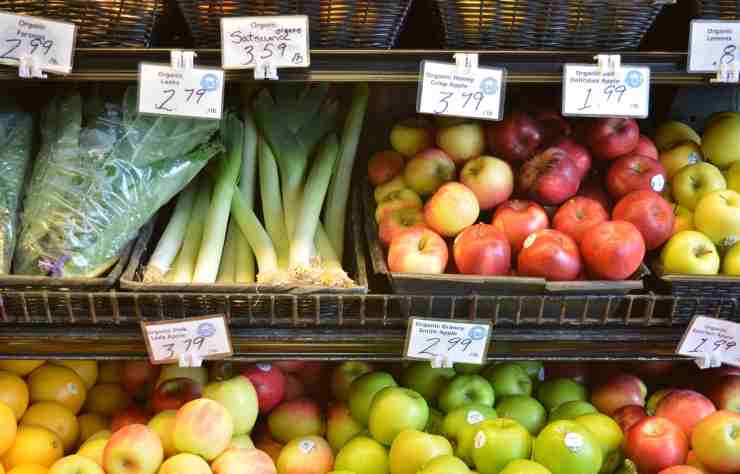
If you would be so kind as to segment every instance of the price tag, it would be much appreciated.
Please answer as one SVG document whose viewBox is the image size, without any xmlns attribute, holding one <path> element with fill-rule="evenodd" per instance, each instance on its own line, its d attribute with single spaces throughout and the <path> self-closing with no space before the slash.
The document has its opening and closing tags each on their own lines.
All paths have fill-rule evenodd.
<svg viewBox="0 0 740 474">
<path fill-rule="evenodd" d="M 451 367 L 455 363 L 483 364 L 486 359 L 490 337 L 491 329 L 490 323 L 475 323 L 446 319 L 410 318 L 406 338 L 405 357 L 409 359 L 422 360 L 429 360 L 438 365 Z"/>
<path fill-rule="evenodd" d="M 502 118 L 506 70 L 499 68 L 476 67 L 465 70 L 452 63 L 447 63 L 431 61 L 423 61 L 421 68 L 421 78 L 418 89 L 417 98 L 417 112 L 422 113 L 440 115 L 466 117 L 490 120 L 498 120 Z"/>
<path fill-rule="evenodd" d="M 695 20 L 691 22 L 689 46 L 688 72 L 696 73 L 719 72 L 723 65 L 728 71 L 738 67 L 739 54 L 738 47 L 740 43 L 740 21 Z"/>
<path fill-rule="evenodd" d="M 622 65 L 616 71 L 602 70 L 596 65 L 582 64 L 565 64 L 563 78 L 563 93 L 562 112 L 564 116 L 605 117 L 625 117 L 646 118 L 649 113 L 650 87 L 650 71 L 649 67 Z"/>
<path fill-rule="evenodd" d="M 229 357 L 233 354 L 229 330 L 223 315 L 214 315 L 209 316 L 175 320 L 152 322 L 142 322 L 141 326 L 149 355 L 150 361 L 154 364 L 164 364 L 178 362 L 183 355 L 190 355 L 194 358 L 214 360 Z"/>
<path fill-rule="evenodd" d="M 258 68 L 262 64 L 268 63 L 274 68 L 302 68 L 310 66 L 309 31 L 308 17 L 305 15 L 279 16 L 239 17 L 221 18 L 222 68 L 227 69 L 247 69 Z"/>
<path fill-rule="evenodd" d="M 140 63 L 139 72 L 139 80 L 138 111 L 143 114 L 162 115 L 210 119 L 221 119 L 222 115 L 224 82 L 224 73 L 221 69 L 209 68 L 199 68 L 179 69 L 163 64 Z"/>
<path fill-rule="evenodd" d="M 677 348 L 676 353 L 682 355 L 706 361 L 716 366 L 723 363 L 740 367 L 740 348 L 737 343 L 740 338 L 740 324 L 724 320 L 702 316 L 697 316 L 691 322 Z"/>
<path fill-rule="evenodd" d="M 40 70 L 67 75 L 72 70 L 76 33 L 76 26 L 72 23 L 54 21 L 37 17 L 23 16 L 0 12 L 0 63 L 15 66 L 20 66 L 22 61 L 33 62 Z"/>
</svg>

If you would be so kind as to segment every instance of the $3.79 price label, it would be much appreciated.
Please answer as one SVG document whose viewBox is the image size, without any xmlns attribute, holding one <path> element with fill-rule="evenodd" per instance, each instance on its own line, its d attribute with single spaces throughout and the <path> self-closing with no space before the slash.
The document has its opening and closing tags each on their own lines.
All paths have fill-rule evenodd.
<svg viewBox="0 0 740 474">
<path fill-rule="evenodd" d="M 740 324 L 724 320 L 702 316 L 697 316 L 691 322 L 677 348 L 676 353 L 680 355 L 696 358 L 702 358 L 707 354 L 718 354 L 724 363 L 740 367 L 740 348 L 737 343 L 740 336 Z"/>
<path fill-rule="evenodd" d="M 233 354 L 229 331 L 223 316 L 217 315 L 177 320 L 150 322 L 142 322 L 141 326 L 150 359 L 153 364 L 163 364 L 177 362 L 182 354 L 194 354 L 203 359 L 217 359 L 229 357 Z"/>
<path fill-rule="evenodd" d="M 180 69 L 163 64 L 140 63 L 139 78 L 138 112 L 144 114 L 176 116 L 194 118 L 214 119 L 218 120 L 222 117 L 224 82 L 224 73 L 221 69 L 209 68 L 194 68 Z"/>
<path fill-rule="evenodd" d="M 650 88 L 650 67 L 622 65 L 617 71 L 601 71 L 597 65 L 581 64 L 565 64 L 563 75 L 563 91 L 562 114 L 566 116 L 605 117 L 625 117 L 644 118 L 648 116 L 649 110 Z"/>
<path fill-rule="evenodd" d="M 490 324 L 479 322 L 474 323 L 447 319 L 410 318 L 406 338 L 405 357 L 409 359 L 434 361 L 444 359 L 451 363 L 462 363 L 483 364 L 486 359 L 490 337 L 491 329 Z"/>
</svg>

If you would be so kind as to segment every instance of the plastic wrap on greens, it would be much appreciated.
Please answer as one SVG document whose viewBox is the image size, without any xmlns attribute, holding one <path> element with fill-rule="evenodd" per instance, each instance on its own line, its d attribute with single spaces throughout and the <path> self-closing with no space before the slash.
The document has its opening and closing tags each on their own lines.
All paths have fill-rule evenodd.
<svg viewBox="0 0 740 474">
<path fill-rule="evenodd" d="M 26 197 L 20 236 L 14 261 L 16 273 L 70 277 L 88 277 L 101 275 L 116 263 L 122 250 L 152 216 L 195 177 L 211 158 L 222 151 L 221 143 L 213 139 L 219 128 L 219 122 L 178 118 L 139 116 L 136 112 L 137 105 L 135 91 L 131 88 L 126 92 L 122 105 L 102 102 L 99 98 L 87 99 L 84 105 L 79 93 L 54 98 L 44 110 L 42 121 L 43 144 L 34 168 L 30 188 Z"/>
<path fill-rule="evenodd" d="M 0 106 L 0 274 L 6 274 L 10 272 L 16 238 L 19 206 L 26 173 L 30 159 L 33 128 L 32 116 L 16 107 L 8 106 Z"/>
</svg>

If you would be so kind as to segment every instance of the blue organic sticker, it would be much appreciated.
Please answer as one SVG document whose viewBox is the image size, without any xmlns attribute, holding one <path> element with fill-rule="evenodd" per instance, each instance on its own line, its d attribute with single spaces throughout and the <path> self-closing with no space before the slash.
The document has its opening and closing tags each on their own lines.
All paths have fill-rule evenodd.
<svg viewBox="0 0 740 474">
<path fill-rule="evenodd" d="M 483 326 L 475 326 L 470 329 L 468 337 L 473 340 L 480 340 L 484 338 L 487 332 L 485 327 Z"/>
<path fill-rule="evenodd" d="M 482 80 L 480 86 L 481 91 L 486 95 L 491 95 L 496 94 L 499 90 L 499 86 L 498 81 L 494 78 L 490 77 Z"/>
<path fill-rule="evenodd" d="M 204 75 L 201 79 L 201 86 L 205 91 L 210 91 L 216 90 L 219 86 L 219 81 L 216 75 L 211 73 L 209 73 Z"/>
<path fill-rule="evenodd" d="M 209 322 L 205 322 L 198 325 L 197 330 L 197 334 L 202 337 L 208 337 L 213 336 L 216 332 L 215 325 Z"/>
<path fill-rule="evenodd" d="M 636 88 L 642 85 L 644 81 L 643 74 L 639 71 L 635 70 L 631 70 L 626 74 L 625 81 L 626 85 L 632 88 Z"/>
</svg>

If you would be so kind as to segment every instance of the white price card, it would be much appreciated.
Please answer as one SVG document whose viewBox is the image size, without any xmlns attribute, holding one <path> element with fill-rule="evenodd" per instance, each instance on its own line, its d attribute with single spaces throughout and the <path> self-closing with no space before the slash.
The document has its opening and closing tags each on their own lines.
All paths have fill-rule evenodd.
<svg viewBox="0 0 740 474">
<path fill-rule="evenodd" d="M 740 348 L 738 344 L 740 337 L 740 324 L 725 320 L 697 315 L 690 323 L 679 344 L 676 351 L 677 354 L 698 359 L 710 358 L 717 359 L 721 362 L 740 367 Z"/>
<path fill-rule="evenodd" d="M 222 115 L 224 88 L 224 71 L 214 68 L 190 68 L 184 69 L 174 68 L 170 65 L 162 64 L 140 63 L 139 72 L 139 79 L 138 112 L 144 114 L 163 115 L 210 119 L 221 119 Z"/>
<path fill-rule="evenodd" d="M 740 52 L 738 48 L 740 44 L 740 21 L 694 20 L 691 23 L 689 46 L 688 72 L 697 73 L 718 72 L 722 66 L 728 68 L 740 62 Z"/>
<path fill-rule="evenodd" d="M 442 365 L 451 366 L 455 363 L 462 363 L 483 364 L 486 359 L 491 332 L 490 322 L 470 322 L 446 319 L 410 318 L 408 326 L 404 356 L 409 359 L 436 361 Z"/>
<path fill-rule="evenodd" d="M 149 355 L 150 361 L 154 364 L 164 364 L 178 362 L 183 355 L 195 356 L 199 359 L 219 359 L 230 357 L 233 353 L 228 327 L 222 314 L 202 317 L 152 322 L 140 322 Z"/>
<path fill-rule="evenodd" d="M 448 63 L 432 61 L 423 61 L 421 67 L 421 76 L 417 93 L 417 109 L 418 113 L 476 118 L 488 120 L 500 120 L 502 115 L 506 74 L 505 70 L 500 68 L 477 67 L 465 70 L 452 63 Z"/>
<path fill-rule="evenodd" d="M 34 61 L 41 70 L 61 74 L 68 74 L 72 71 L 76 34 L 76 26 L 72 23 L 54 21 L 37 17 L 23 16 L 0 12 L 0 63 L 15 66 L 20 65 L 22 60 Z"/>
<path fill-rule="evenodd" d="M 261 64 L 270 63 L 273 68 L 298 68 L 310 66 L 309 31 L 308 17 L 304 15 L 286 15 L 279 16 L 236 17 L 221 18 L 222 65 L 223 69 L 251 69 L 257 67 Z"/>
<path fill-rule="evenodd" d="M 562 113 L 565 116 L 602 117 L 626 117 L 645 118 L 649 115 L 650 93 L 650 71 L 649 67 L 627 65 L 623 64 L 617 69 L 612 71 L 600 69 L 598 65 L 588 64 L 565 64 L 563 75 L 563 90 Z"/>
</svg>

